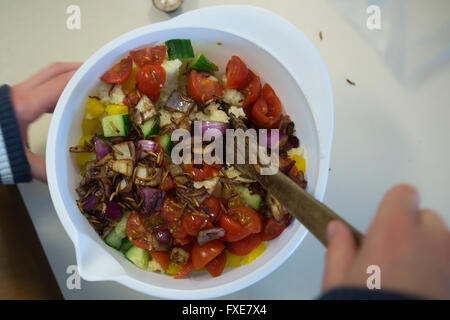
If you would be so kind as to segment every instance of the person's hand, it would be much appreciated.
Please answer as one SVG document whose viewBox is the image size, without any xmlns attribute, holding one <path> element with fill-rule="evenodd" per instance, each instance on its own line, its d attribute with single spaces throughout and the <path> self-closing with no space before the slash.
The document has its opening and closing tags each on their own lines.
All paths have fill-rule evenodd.
<svg viewBox="0 0 450 320">
<path fill-rule="evenodd" d="M 400 185 L 391 189 L 385 196 L 381 203 L 377 213 L 360 248 L 357 248 L 349 230 L 343 223 L 336 221 L 330 222 L 327 229 L 329 240 L 323 284 L 323 291 L 342 286 L 348 287 L 367 288 L 366 282 L 370 274 L 365 273 L 369 265 L 378 265 L 381 272 L 381 289 L 392 290 L 418 297 L 440 299 L 450 299 L 450 234 L 444 223 L 436 213 L 430 210 L 419 209 L 419 197 L 417 192 L 413 187 L 406 185 Z"/>
<path fill-rule="evenodd" d="M 26 155 L 31 168 L 31 173 L 33 177 L 46 182 L 45 160 L 30 151 L 28 144 L 27 129 L 30 124 L 43 114 L 53 112 L 56 104 L 64 88 L 76 70 L 80 67 L 81 63 L 76 62 L 72 63 L 55 63 L 45 68 L 23 82 L 11 87 L 10 94 L 24 143 Z"/>
</svg>

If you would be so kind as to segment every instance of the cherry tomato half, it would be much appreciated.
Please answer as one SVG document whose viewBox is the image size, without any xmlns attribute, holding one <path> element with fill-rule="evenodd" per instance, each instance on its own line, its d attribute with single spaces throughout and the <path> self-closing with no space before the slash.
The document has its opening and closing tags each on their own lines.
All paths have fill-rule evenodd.
<svg viewBox="0 0 450 320">
<path fill-rule="evenodd" d="M 262 90 L 262 95 L 256 102 L 253 106 L 251 112 L 251 116 L 254 123 L 260 127 L 265 128 L 276 128 L 280 117 L 282 113 L 282 108 L 281 103 L 279 99 L 270 85 L 265 84 Z"/>
<path fill-rule="evenodd" d="M 161 65 L 165 59 L 166 53 L 166 48 L 163 44 L 163 46 L 158 46 L 151 48 L 145 48 L 133 51 L 130 51 L 130 55 L 134 62 L 141 68 L 147 65 Z"/>
<path fill-rule="evenodd" d="M 286 227 L 284 220 L 280 222 L 278 222 L 272 218 L 266 221 L 263 228 L 261 235 L 263 241 L 267 241 L 272 240 L 276 238 L 283 232 Z"/>
<path fill-rule="evenodd" d="M 249 233 L 259 233 L 261 230 L 261 219 L 259 215 L 253 208 L 244 206 L 237 206 L 239 207 L 234 207 L 228 210 L 227 214 L 240 223 L 239 224 L 251 232 Z"/>
<path fill-rule="evenodd" d="M 259 97 L 261 93 L 261 85 L 259 77 L 254 74 L 250 69 L 248 74 L 249 78 L 247 86 L 243 89 L 243 92 L 245 96 L 245 99 L 243 103 L 243 107 L 247 114 L 248 112 L 249 114 L 252 105 Z"/>
<path fill-rule="evenodd" d="M 127 56 L 129 57 L 123 59 L 118 63 L 114 65 L 101 76 L 100 79 L 104 82 L 112 84 L 118 84 L 123 82 L 130 74 L 132 70 L 132 61 L 131 57 Z"/>
<path fill-rule="evenodd" d="M 123 100 L 123 104 L 129 107 L 133 107 L 136 106 L 141 98 L 141 96 L 138 90 L 134 88 L 135 89 L 130 90 L 130 91 Z"/>
<path fill-rule="evenodd" d="M 180 219 L 180 218 L 183 214 L 183 210 L 182 207 L 177 200 L 173 196 L 169 195 L 170 196 L 167 196 L 162 206 L 161 213 L 161 217 L 166 221 L 170 223 L 170 222 L 174 222 Z"/>
<path fill-rule="evenodd" d="M 201 229 L 206 226 L 208 222 L 208 218 L 198 215 L 191 213 L 193 212 L 188 212 L 183 215 L 182 220 L 182 227 L 183 229 L 188 235 L 196 237 Z"/>
<path fill-rule="evenodd" d="M 165 84 L 166 78 L 166 73 L 164 68 L 158 65 L 146 65 L 140 69 L 136 76 L 137 85 L 139 90 L 145 94 L 155 103 L 159 98 L 161 90 Z"/>
<path fill-rule="evenodd" d="M 241 240 L 234 242 L 229 243 L 228 246 L 228 250 L 233 254 L 239 256 L 244 256 L 248 254 L 261 244 L 262 240 L 262 238 L 261 233 L 255 233 L 257 234 L 252 234 L 245 238 Z"/>
<path fill-rule="evenodd" d="M 199 270 L 216 257 L 224 250 L 225 246 L 221 241 L 217 240 L 213 240 L 200 247 L 198 243 L 195 243 L 192 249 L 192 265 L 194 270 Z"/>
<path fill-rule="evenodd" d="M 222 214 L 219 221 L 219 227 L 223 228 L 225 231 L 225 235 L 223 238 L 224 241 L 229 242 L 238 241 L 246 237 L 252 233 L 242 226 L 236 221 L 226 214 Z"/>
<path fill-rule="evenodd" d="M 161 185 L 161 189 L 164 191 L 168 191 L 176 187 L 176 186 L 171 176 L 169 175 L 168 174 L 162 182 Z"/>
<path fill-rule="evenodd" d="M 204 104 L 218 97 L 222 94 L 222 87 L 219 82 L 215 80 L 210 78 L 211 76 L 210 74 L 196 71 L 197 70 L 193 70 L 189 73 L 188 80 L 188 84 L 187 86 L 189 95 L 198 103 Z"/>
<path fill-rule="evenodd" d="M 279 118 L 281 114 L 282 110 L 281 102 L 273 89 L 267 82 L 262 89 L 262 95 L 265 100 L 266 100 L 267 104 L 271 106 L 274 110 L 273 111 L 274 115 L 275 113 L 279 114 L 277 118 Z"/>
<path fill-rule="evenodd" d="M 202 210 L 209 216 L 209 220 L 213 223 L 217 222 L 220 217 L 221 211 L 222 211 L 219 202 L 219 200 L 215 197 L 211 195 L 201 206 Z"/>
<path fill-rule="evenodd" d="M 142 214 L 136 211 L 132 211 L 127 219 L 126 228 L 126 233 L 131 242 L 137 247 L 141 248 L 146 249 L 148 248 L 150 232 L 147 229 L 144 222 L 146 218 Z"/>
<path fill-rule="evenodd" d="M 224 249 L 219 255 L 207 264 L 205 266 L 206 270 L 210 273 L 211 276 L 216 277 L 221 275 L 225 267 L 226 263 L 226 254 Z"/>
<path fill-rule="evenodd" d="M 150 253 L 153 259 L 155 259 L 161 266 L 164 270 L 167 270 L 170 260 L 170 255 L 168 252 L 158 251 L 152 251 Z"/>
<path fill-rule="evenodd" d="M 253 233 L 259 233 L 261 228 L 261 220 L 257 212 L 251 208 L 242 206 L 237 206 L 239 207 L 234 207 L 228 210 L 227 214 L 222 214 L 219 221 L 219 226 L 225 229 L 225 235 L 223 239 L 228 242 L 233 242 L 241 240 Z"/>
<path fill-rule="evenodd" d="M 227 81 L 226 86 L 227 89 L 240 89 L 246 86 L 249 80 L 248 75 L 248 69 L 245 63 L 237 56 L 232 56 L 228 62 L 226 68 Z"/>
<path fill-rule="evenodd" d="M 169 230 L 171 231 L 172 236 L 176 239 L 183 240 L 182 242 L 188 241 L 189 236 L 185 231 L 182 226 L 182 222 L 180 221 L 174 221 L 168 223 Z"/>
</svg>

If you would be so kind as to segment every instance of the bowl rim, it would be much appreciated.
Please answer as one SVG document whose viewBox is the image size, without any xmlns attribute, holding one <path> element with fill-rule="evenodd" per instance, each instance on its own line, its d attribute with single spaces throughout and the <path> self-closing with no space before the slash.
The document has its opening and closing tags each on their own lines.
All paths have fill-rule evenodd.
<svg viewBox="0 0 450 320">
<path fill-rule="evenodd" d="M 299 89 L 303 91 L 295 76 L 291 73 L 282 59 L 263 43 L 247 35 L 243 35 L 224 27 L 214 27 L 183 21 L 182 15 L 171 20 L 142 27 L 126 33 L 110 41 L 90 56 L 75 74 L 66 87 L 57 105 L 50 127 L 46 153 L 48 168 L 54 167 L 55 159 L 56 136 L 59 130 L 59 121 L 63 115 L 64 107 L 84 73 L 100 60 L 111 50 L 122 44 L 142 35 L 159 31 L 183 28 L 201 28 L 228 33 L 257 45 L 269 54 L 281 64 L 295 81 Z M 263 278 L 282 264 L 298 246 L 307 234 L 307 230 L 302 225 L 284 245 L 278 253 L 259 268 L 259 272 L 254 271 L 225 285 L 201 289 L 168 289 L 142 282 L 125 274 L 124 275 L 94 280 L 112 280 L 120 283 L 130 288 L 144 293 L 166 298 L 186 298 L 190 299 L 211 298 L 224 295 L 244 288 Z M 56 175 L 56 170 L 49 170 L 49 187 L 52 200 L 61 223 L 77 249 L 80 231 L 75 228 L 62 199 Z M 320 186 L 319 182 L 321 165 L 319 162 L 317 182 L 313 193 L 320 198 Z M 322 153 L 321 139 L 317 135 L 318 149 Z M 80 274 L 84 279 L 89 277 L 80 270 Z M 304 93 L 310 110 L 311 104 L 307 97 Z M 80 258 L 78 250 L 76 250 L 78 262 Z M 317 133 L 318 125 L 313 123 Z M 281 258 L 274 263 L 275 257 Z M 329 162 L 329 153 L 325 156 Z M 243 7 L 241 6 L 225 6 L 229 7 Z M 318 162 L 323 160 L 321 156 Z M 173 23 L 174 19 L 178 23 Z M 326 185 L 326 175 L 324 185 Z"/>
</svg>

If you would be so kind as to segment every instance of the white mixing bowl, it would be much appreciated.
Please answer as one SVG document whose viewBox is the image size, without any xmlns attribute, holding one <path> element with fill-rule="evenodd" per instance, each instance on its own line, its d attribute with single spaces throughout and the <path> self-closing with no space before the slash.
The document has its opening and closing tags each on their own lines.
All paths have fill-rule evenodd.
<svg viewBox="0 0 450 320">
<path fill-rule="evenodd" d="M 155 296 L 176 299 L 201 299 L 221 296 L 246 287 L 273 271 L 293 252 L 308 232 L 300 223 L 294 222 L 276 239 L 268 243 L 267 250 L 251 264 L 237 268 L 227 268 L 220 277 L 213 278 L 207 273 L 195 273 L 187 279 L 176 280 L 168 276 L 143 271 L 134 266 L 119 252 L 107 246 L 80 213 L 76 205 L 77 195 L 75 190 L 80 180 L 80 174 L 73 155 L 68 152 L 69 146 L 76 145 L 81 134 L 81 122 L 87 97 L 99 82 L 99 76 L 115 62 L 126 55 L 131 49 L 175 38 L 190 38 L 197 52 L 202 52 L 213 59 L 223 71 L 230 56 L 237 53 L 263 80 L 271 84 L 280 98 L 286 111 L 293 119 L 302 145 L 306 150 L 308 190 L 318 198 L 322 198 L 326 184 L 333 123 L 333 111 L 332 96 L 327 72 L 319 55 L 307 38 L 287 21 L 265 10 L 247 6 L 222 6 L 193 11 L 166 22 L 150 25 L 130 32 L 112 41 L 99 50 L 86 61 L 73 77 L 65 89 L 56 107 L 50 128 L 46 150 L 48 182 L 54 206 L 64 227 L 74 244 L 80 275 L 87 281 L 113 280 L 138 291 Z M 280 40 L 285 46 L 279 46 Z"/>
</svg>

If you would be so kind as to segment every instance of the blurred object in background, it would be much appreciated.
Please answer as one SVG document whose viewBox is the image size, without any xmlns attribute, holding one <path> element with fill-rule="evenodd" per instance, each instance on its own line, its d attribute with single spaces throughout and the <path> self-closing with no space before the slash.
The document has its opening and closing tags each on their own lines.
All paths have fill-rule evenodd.
<svg viewBox="0 0 450 320">
<path fill-rule="evenodd" d="M 176 10 L 183 4 L 183 0 L 152 0 L 155 7 L 165 12 L 172 12 Z"/>
<path fill-rule="evenodd" d="M 412 87 L 421 85 L 444 68 L 450 66 L 450 0 L 436 0 L 430 1 L 418 0 L 329 0 L 360 34 L 366 39 L 370 46 L 374 48 L 402 84 Z M 376 19 L 376 11 L 379 7 L 381 30 L 371 29 L 367 26 L 368 19 Z"/>
</svg>

